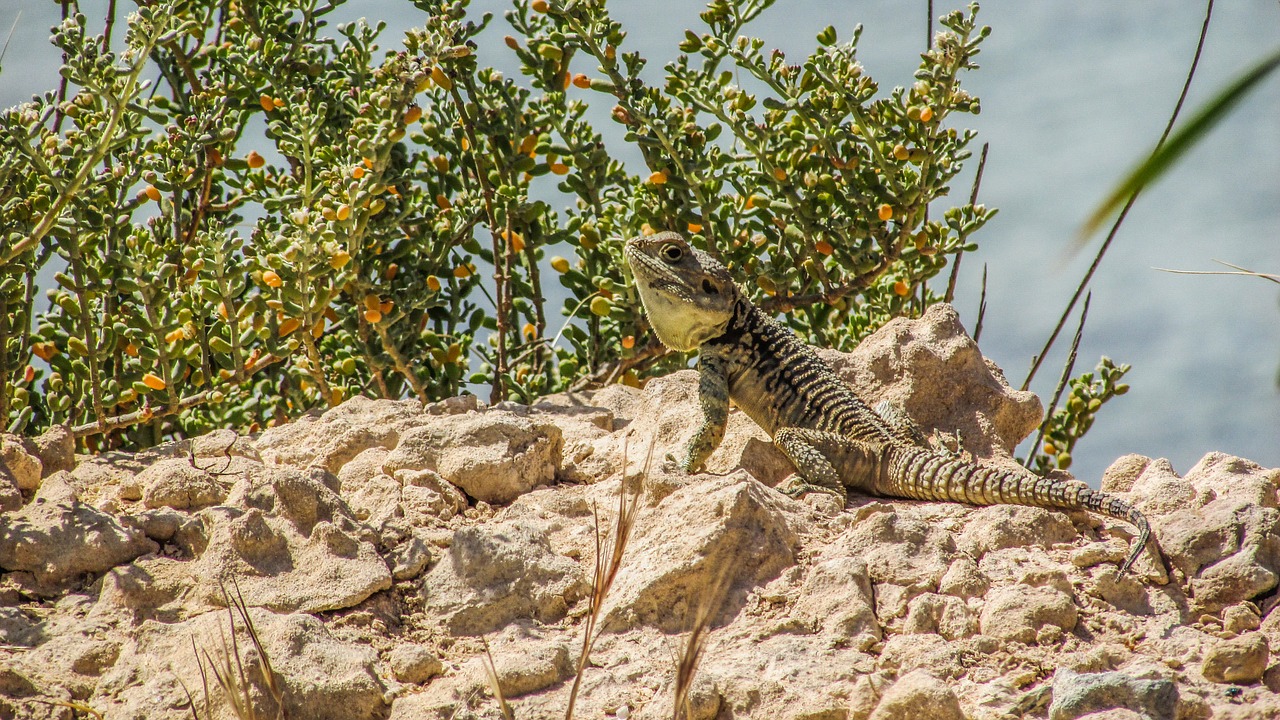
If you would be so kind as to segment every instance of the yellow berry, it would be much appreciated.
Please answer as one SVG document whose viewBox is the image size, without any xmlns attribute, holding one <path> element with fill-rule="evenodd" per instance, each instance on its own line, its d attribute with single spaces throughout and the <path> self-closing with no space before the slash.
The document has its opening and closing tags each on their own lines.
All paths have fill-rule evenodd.
<svg viewBox="0 0 1280 720">
<path fill-rule="evenodd" d="M 468 264 L 463 264 L 454 268 L 452 273 L 455 278 L 462 279 L 471 276 L 474 272 L 474 268 Z"/>
<path fill-rule="evenodd" d="M 336 270 L 344 267 L 351 261 L 351 256 L 347 251 L 340 250 L 329 257 L 329 264 Z"/>
<path fill-rule="evenodd" d="M 590 311 L 594 314 L 601 317 L 606 317 L 611 313 L 612 306 L 609 300 L 602 296 L 597 296 L 590 302 Z"/>
<path fill-rule="evenodd" d="M 351 210 L 349 205 L 343 204 L 336 210 L 336 218 L 340 221 L 345 221 L 350 215 Z"/>
<path fill-rule="evenodd" d="M 893 150 L 893 154 L 896 159 L 902 161 L 907 160 L 910 155 L 910 151 L 902 144 L 897 144 Z"/>
<path fill-rule="evenodd" d="M 530 6 L 534 11 L 541 13 L 546 13 L 549 9 L 549 3 L 545 0 L 534 0 Z"/>
<path fill-rule="evenodd" d="M 550 264 L 553 269 L 562 274 L 567 272 L 570 267 L 569 261 L 565 258 L 560 256 L 556 256 L 551 259 Z"/>
<path fill-rule="evenodd" d="M 451 90 L 453 86 L 452 81 L 439 66 L 434 66 L 431 71 L 431 78 L 437 85 L 446 90 Z"/>
</svg>

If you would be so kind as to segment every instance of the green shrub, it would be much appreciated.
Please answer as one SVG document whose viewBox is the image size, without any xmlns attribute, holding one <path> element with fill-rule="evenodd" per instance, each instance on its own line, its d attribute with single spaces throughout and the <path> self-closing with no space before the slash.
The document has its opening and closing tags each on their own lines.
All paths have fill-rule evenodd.
<svg viewBox="0 0 1280 720">
<path fill-rule="evenodd" d="M 625 48 L 625 33 L 599 1 L 515 3 L 503 41 L 460 2 L 416 0 L 426 24 L 406 35 L 403 52 L 382 52 L 374 45 L 382 26 L 325 26 L 332 2 L 167 0 L 142 7 L 128 17 L 123 48 L 89 30 L 78 12 L 54 30 L 53 41 L 65 54 L 63 87 L 0 114 L 0 417 L 15 431 L 69 422 L 94 447 L 149 444 L 219 426 L 250 430 L 356 394 L 430 400 L 459 393 L 471 382 L 491 386 L 490 399 L 529 399 L 577 384 L 626 381 L 686 363 L 649 340 L 622 262 L 619 238 L 673 228 L 722 256 L 763 304 L 814 343 L 846 349 L 893 316 L 917 313 L 941 297 L 928 284 L 995 211 L 963 204 L 928 215 L 967 159 L 972 132 L 954 128 L 952 114 L 979 111 L 959 82 L 987 32 L 973 21 L 977 7 L 947 15 L 911 86 L 883 94 L 856 60 L 857 33 L 844 43 L 827 27 L 812 54 L 795 65 L 742 32 L 773 0 L 715 0 L 702 15 L 703 31 L 689 32 L 660 87 L 640 79 L 645 60 Z M 610 103 L 622 136 L 607 138 L 586 121 L 588 101 Z M 35 316 L 36 274 L 44 266 L 59 268 L 48 311 Z M 519 57 L 521 83 L 482 64 L 508 47 Z M 626 168 L 617 158 L 622 143 L 638 146 L 646 168 Z M 552 279 L 568 292 L 559 314 L 546 308 Z"/>
</svg>

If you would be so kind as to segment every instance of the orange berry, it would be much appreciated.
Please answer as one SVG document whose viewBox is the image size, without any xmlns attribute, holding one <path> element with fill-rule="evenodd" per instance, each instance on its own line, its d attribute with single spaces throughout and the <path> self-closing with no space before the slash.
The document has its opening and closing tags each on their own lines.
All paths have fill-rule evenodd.
<svg viewBox="0 0 1280 720">
<path fill-rule="evenodd" d="M 783 168 L 779 167 L 775 167 L 772 172 L 773 176 L 777 181 L 782 182 L 787 179 L 787 173 Z"/>
<path fill-rule="evenodd" d="M 167 386 L 164 380 L 153 373 L 148 372 L 143 376 L 142 381 L 146 386 L 154 390 L 164 390 Z"/>
<path fill-rule="evenodd" d="M 355 179 L 361 179 L 366 173 L 366 168 L 360 165 L 358 165 L 352 168 L 351 177 Z"/>
<path fill-rule="evenodd" d="M 893 286 L 894 293 L 903 297 L 907 296 L 910 292 L 910 287 L 904 281 L 898 280 Z"/>
<path fill-rule="evenodd" d="M 160 191 L 153 185 L 148 185 L 144 191 L 147 198 L 154 202 L 160 201 L 161 197 Z"/>
<path fill-rule="evenodd" d="M 283 107 L 285 105 L 285 101 L 280 98 L 272 98 L 272 101 L 274 108 L 278 109 Z"/>
<path fill-rule="evenodd" d="M 263 282 L 271 288 L 280 288 L 283 284 L 283 280 L 274 270 L 265 270 L 262 275 Z"/>
<path fill-rule="evenodd" d="M 265 159 L 255 150 L 249 152 L 247 158 L 247 163 L 250 168 L 256 169 L 262 167 L 265 163 Z"/>
<path fill-rule="evenodd" d="M 904 161 L 908 159 L 910 155 L 909 150 L 902 144 L 896 144 L 893 150 L 893 156 L 900 161 Z"/>
<path fill-rule="evenodd" d="M 687 228 L 690 233 L 699 233 L 703 230 L 703 225 L 699 223 L 690 222 L 687 224 Z"/>
<path fill-rule="evenodd" d="M 314 339 L 318 339 L 322 337 L 324 332 L 325 322 L 323 317 L 315 323 L 311 329 L 311 334 Z"/>
<path fill-rule="evenodd" d="M 545 0 L 534 0 L 530 6 L 534 11 L 541 13 L 546 13 L 549 9 L 549 3 Z"/>
<path fill-rule="evenodd" d="M 429 275 L 426 279 L 426 285 L 431 292 L 439 292 L 441 289 L 441 283 L 438 277 L 434 275 Z"/>
<path fill-rule="evenodd" d="M 125 353 L 131 357 L 138 357 L 139 353 L 138 347 L 134 343 L 129 343 L 125 348 Z"/>
<path fill-rule="evenodd" d="M 447 210 L 451 208 L 451 201 L 443 194 L 436 195 L 434 200 L 436 205 L 443 210 Z"/>
<path fill-rule="evenodd" d="M 566 175 L 570 169 L 567 165 L 561 162 L 555 162 L 550 164 L 550 170 L 553 174 L 560 175 Z"/>
<path fill-rule="evenodd" d="M 891 220 L 894 214 L 894 210 L 892 206 L 888 204 L 882 204 L 878 209 L 878 216 L 880 220 L 885 221 Z"/>
<path fill-rule="evenodd" d="M 421 107 L 415 104 L 411 104 L 406 110 L 403 118 L 403 122 L 406 126 L 419 120 L 423 114 Z"/>
<path fill-rule="evenodd" d="M 504 41 L 507 46 L 512 49 L 515 50 L 519 49 L 519 44 L 517 40 L 512 36 L 509 35 L 504 37 Z"/>
<path fill-rule="evenodd" d="M 458 266 L 453 269 L 452 273 L 455 278 L 462 279 L 471 276 L 474 272 L 474 268 L 468 264 L 464 264 Z"/>
<path fill-rule="evenodd" d="M 181 328 L 179 328 L 167 333 L 164 338 L 167 343 L 173 343 L 184 339 L 185 337 Z"/>
<path fill-rule="evenodd" d="M 815 244 L 815 248 L 821 255 L 829 256 L 832 254 L 834 249 L 830 242 L 824 240 L 820 240 Z"/>
<path fill-rule="evenodd" d="M 280 324 L 278 331 L 278 335 L 281 337 L 285 337 L 297 330 L 301 326 L 301 322 L 295 318 L 289 318 Z"/>
<path fill-rule="evenodd" d="M 57 346 L 50 342 L 44 343 L 35 343 L 32 347 L 33 353 L 38 357 L 47 362 L 58 353 Z"/>
<path fill-rule="evenodd" d="M 377 310 L 380 306 L 380 298 L 375 294 L 370 293 L 363 297 L 363 303 L 366 309 L 371 310 Z"/>
<path fill-rule="evenodd" d="M 340 221 L 345 221 L 350 215 L 351 210 L 349 205 L 343 204 L 336 210 L 336 218 Z"/>
<path fill-rule="evenodd" d="M 394 301 L 388 300 L 380 303 L 378 309 L 381 313 L 385 315 L 390 313 L 394 306 Z"/>
<path fill-rule="evenodd" d="M 398 273 L 399 267 L 397 263 L 390 263 L 384 271 L 383 275 L 385 279 L 390 280 L 394 279 Z"/>
<path fill-rule="evenodd" d="M 272 97 L 263 93 L 260 97 L 260 104 L 264 111 L 270 112 L 276 108 Z"/>
<path fill-rule="evenodd" d="M 523 139 L 519 147 L 519 153 L 533 157 L 536 153 L 537 135 L 529 135 Z"/>
<path fill-rule="evenodd" d="M 653 173 L 652 173 L 648 180 L 651 184 L 658 185 L 665 184 L 668 180 L 667 174 L 663 171 L 658 171 Z"/>
<path fill-rule="evenodd" d="M 501 234 L 503 238 L 507 241 L 513 251 L 519 253 L 525 248 L 525 241 L 520 233 L 513 231 L 509 232 L 504 230 Z"/>
<path fill-rule="evenodd" d="M 591 83 L 590 79 L 586 74 L 578 73 L 573 76 L 572 81 L 576 87 L 584 89 L 589 88 Z"/>
<path fill-rule="evenodd" d="M 621 344 L 624 349 L 630 349 L 634 348 L 635 344 L 635 337 L 631 335 L 622 337 Z"/>
<path fill-rule="evenodd" d="M 927 123 L 933 119 L 934 113 L 932 109 L 928 107 L 926 107 L 921 110 L 920 115 L 920 120 Z"/>
<path fill-rule="evenodd" d="M 527 337 L 531 338 L 536 337 L 536 327 L 531 323 L 526 323 L 522 328 L 522 334 Z"/>
<path fill-rule="evenodd" d="M 376 324 L 382 320 L 382 314 L 379 310 L 373 309 L 375 310 L 366 310 L 364 313 L 364 317 L 368 322 Z"/>
<path fill-rule="evenodd" d="M 344 250 L 340 250 L 329 257 L 329 264 L 336 270 L 344 267 L 351 261 L 351 255 Z"/>
</svg>

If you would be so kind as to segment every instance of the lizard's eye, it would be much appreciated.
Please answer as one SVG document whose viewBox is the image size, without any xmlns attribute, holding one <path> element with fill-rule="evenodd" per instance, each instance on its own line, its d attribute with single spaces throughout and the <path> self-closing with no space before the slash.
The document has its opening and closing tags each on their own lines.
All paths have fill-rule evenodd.
<svg viewBox="0 0 1280 720">
<path fill-rule="evenodd" d="M 668 261 L 672 263 L 678 262 L 683 257 L 683 251 L 678 245 L 672 244 L 668 244 L 660 250 L 661 255 Z"/>
</svg>

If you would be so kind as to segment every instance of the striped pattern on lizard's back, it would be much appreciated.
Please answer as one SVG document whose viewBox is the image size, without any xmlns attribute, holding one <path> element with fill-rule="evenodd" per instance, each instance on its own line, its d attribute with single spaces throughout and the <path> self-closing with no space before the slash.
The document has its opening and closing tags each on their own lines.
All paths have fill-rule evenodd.
<svg viewBox="0 0 1280 720">
<path fill-rule="evenodd" d="M 883 415 L 869 408 L 809 346 L 753 305 L 721 263 L 692 247 L 678 234 L 669 232 L 627 240 L 625 254 L 652 328 L 666 347 L 680 351 L 699 350 L 699 398 L 703 419 L 679 463 L 688 472 L 698 471 L 723 438 L 731 400 L 773 437 L 775 445 L 790 459 L 803 481 L 791 491 L 823 490 L 845 497 L 846 487 L 881 496 L 987 504 L 1023 504 L 1063 510 L 1089 510 L 1133 523 L 1140 532 L 1120 570 L 1124 573 L 1144 550 L 1151 532 L 1143 515 L 1128 504 L 1073 479 L 1041 478 L 1028 472 L 990 467 L 937 451 L 925 445 L 914 428 L 891 412 Z"/>
</svg>

